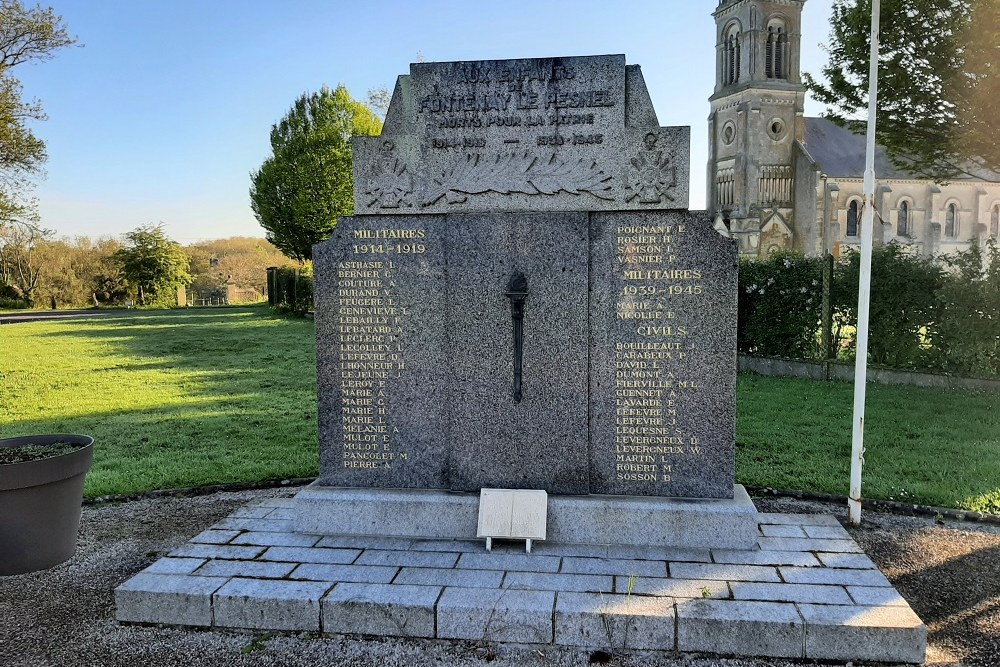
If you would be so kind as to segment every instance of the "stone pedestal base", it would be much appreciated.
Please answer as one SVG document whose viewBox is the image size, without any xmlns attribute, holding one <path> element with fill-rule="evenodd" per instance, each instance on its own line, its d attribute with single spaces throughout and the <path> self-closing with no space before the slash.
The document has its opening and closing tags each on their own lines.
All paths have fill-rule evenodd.
<svg viewBox="0 0 1000 667">
<path fill-rule="evenodd" d="M 603 544 L 689 548 L 748 549 L 755 547 L 758 536 L 757 512 L 744 487 L 736 485 L 733 500 L 706 500 L 635 496 L 549 496 L 547 541 L 575 544 Z M 299 492 L 295 498 L 294 528 L 296 532 L 314 534 L 421 538 L 428 539 L 476 539 L 479 495 L 432 490 L 338 488 L 313 484 Z"/>
</svg>

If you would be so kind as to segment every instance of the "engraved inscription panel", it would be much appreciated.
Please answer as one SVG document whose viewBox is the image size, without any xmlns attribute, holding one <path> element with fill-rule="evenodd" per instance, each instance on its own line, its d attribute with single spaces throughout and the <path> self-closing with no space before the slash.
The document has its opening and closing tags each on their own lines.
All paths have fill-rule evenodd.
<svg viewBox="0 0 1000 667">
<path fill-rule="evenodd" d="M 687 202 L 688 144 L 689 128 L 658 128 L 640 70 L 634 66 L 627 68 L 623 55 L 413 64 L 397 85 L 382 136 L 354 138 L 355 205 L 357 213 L 382 213 L 561 210 L 573 211 L 685 207 Z"/>
<path fill-rule="evenodd" d="M 736 255 L 731 241 L 720 237 L 706 220 L 681 212 L 598 214 L 592 215 L 591 388 L 591 468 L 593 493 L 653 495 L 711 498 L 733 496 L 735 437 L 735 401 Z"/>
<path fill-rule="evenodd" d="M 321 483 L 340 486 L 439 488 L 445 486 L 446 472 L 444 401 L 434 394 L 441 389 L 444 330 L 444 245 L 434 217 L 408 218 L 343 218 L 331 240 L 317 247 L 315 254 L 317 357 L 320 409 Z"/>
</svg>

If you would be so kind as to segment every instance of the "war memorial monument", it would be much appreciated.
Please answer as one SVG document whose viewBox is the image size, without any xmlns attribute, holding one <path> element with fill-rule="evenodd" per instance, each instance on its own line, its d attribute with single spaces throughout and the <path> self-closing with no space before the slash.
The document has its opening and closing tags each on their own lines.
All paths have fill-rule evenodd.
<svg viewBox="0 0 1000 667">
<path fill-rule="evenodd" d="M 832 516 L 759 514 L 743 487 L 735 484 L 737 242 L 717 232 L 706 212 L 688 211 L 689 127 L 660 127 L 639 68 L 612 54 L 601 56 L 415 64 L 397 81 L 381 136 L 354 138 L 355 215 L 341 219 L 332 238 L 314 249 L 320 477 L 296 495 L 240 510 L 119 587 L 116 594 L 119 621 L 211 627 L 363 634 L 829 660 L 924 661 L 926 627 Z"/>
</svg>

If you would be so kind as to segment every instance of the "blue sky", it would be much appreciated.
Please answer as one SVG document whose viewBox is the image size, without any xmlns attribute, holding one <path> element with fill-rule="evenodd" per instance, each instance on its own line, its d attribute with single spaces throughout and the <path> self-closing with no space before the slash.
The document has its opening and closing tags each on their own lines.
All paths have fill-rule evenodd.
<svg viewBox="0 0 1000 667">
<path fill-rule="evenodd" d="M 361 100 L 369 88 L 391 85 L 420 55 L 428 61 L 625 53 L 629 63 L 640 64 L 662 125 L 692 125 L 692 208 L 704 207 L 708 101 L 714 82 L 714 0 L 576 0 L 572 2 L 522 1 L 389 0 L 377 3 L 305 0 L 50 0 L 83 45 L 62 51 L 50 62 L 19 67 L 15 72 L 24 84 L 26 96 L 40 98 L 50 118 L 36 128 L 49 147 L 48 177 L 37 190 L 44 225 L 62 236 L 117 236 L 143 224 L 162 222 L 168 235 L 182 243 L 237 235 L 264 236 L 248 205 L 249 174 L 269 155 L 268 131 L 302 92 L 343 83 Z M 826 59 L 818 44 L 828 38 L 831 0 L 808 0 L 804 11 L 802 70 L 817 73 Z M 807 115 L 817 115 L 822 109 L 807 101 Z"/>
</svg>

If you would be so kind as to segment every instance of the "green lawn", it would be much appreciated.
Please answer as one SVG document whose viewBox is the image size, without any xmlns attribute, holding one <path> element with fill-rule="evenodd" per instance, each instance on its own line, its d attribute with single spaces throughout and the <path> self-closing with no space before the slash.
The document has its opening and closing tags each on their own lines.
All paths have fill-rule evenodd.
<svg viewBox="0 0 1000 667">
<path fill-rule="evenodd" d="M 138 312 L 86 320 L 0 325 L 0 437 L 51 432 L 82 432 L 96 437 L 95 464 L 86 482 L 89 496 L 240 481 L 257 481 L 316 475 L 318 465 L 313 328 L 311 321 L 273 316 L 264 307 L 207 310 Z M 869 386 L 864 496 L 1000 513 L 1000 394 Z M 743 375 L 738 388 L 737 480 L 748 485 L 848 494 L 852 385 Z"/>
<path fill-rule="evenodd" d="M 271 316 L 264 307 L 181 311 L 144 311 L 84 320 L 0 325 L 0 436 L 58 432 L 86 433 L 96 438 L 94 466 L 87 478 L 86 494 L 90 496 L 241 481 L 256 481 L 315 475 L 318 467 L 313 329 L 311 321 Z"/>
</svg>

